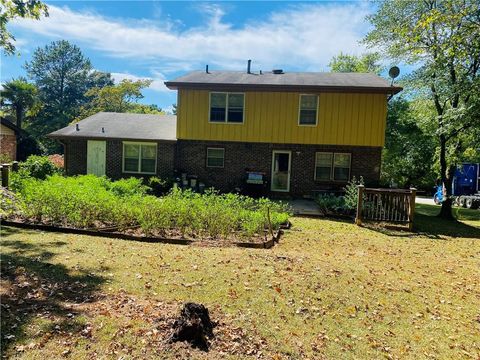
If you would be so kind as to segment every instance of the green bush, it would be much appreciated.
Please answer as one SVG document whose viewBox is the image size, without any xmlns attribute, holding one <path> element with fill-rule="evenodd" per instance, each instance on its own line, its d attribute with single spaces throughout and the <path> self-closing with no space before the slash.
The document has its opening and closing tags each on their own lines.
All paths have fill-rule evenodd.
<svg viewBox="0 0 480 360">
<path fill-rule="evenodd" d="M 345 201 L 344 197 L 340 196 L 336 196 L 332 194 L 321 194 L 316 197 L 316 201 L 320 208 L 320 211 L 325 215 L 329 213 L 343 213 L 345 209 Z"/>
<path fill-rule="evenodd" d="M 154 176 L 149 178 L 148 178 L 146 182 L 148 186 L 150 189 L 150 193 L 156 196 L 160 196 L 166 194 L 172 188 L 173 184 L 173 180 L 171 179 L 162 179 L 158 177 Z"/>
<path fill-rule="evenodd" d="M 276 230 L 289 219 L 289 211 L 285 205 L 265 199 L 255 199 L 235 194 L 223 194 L 210 190 L 201 195 L 188 190 L 172 189 L 168 194 L 160 198 L 147 194 L 149 188 L 141 183 L 140 179 L 132 178 L 112 182 L 108 178 L 89 175 L 73 177 L 65 177 L 54 175 L 44 180 L 27 177 L 18 180 L 17 188 L 21 211 L 24 217 L 54 224 L 83 228 L 106 226 L 117 226 L 122 230 L 138 224 L 145 234 L 171 235 L 176 234 L 183 236 L 219 238 L 227 238 L 232 235 L 250 237 L 256 234 L 262 234 L 268 226 L 267 208 L 269 209 L 272 228 Z"/>
<path fill-rule="evenodd" d="M 48 176 L 61 173 L 61 169 L 56 166 L 47 156 L 42 156 L 32 155 L 27 158 L 25 162 L 19 163 L 19 169 L 24 172 L 24 174 L 32 177 L 38 179 L 44 180 Z"/>
<path fill-rule="evenodd" d="M 353 211 L 357 208 L 358 196 L 358 185 L 364 185 L 364 180 L 362 176 L 361 175 L 359 179 L 358 182 L 354 176 L 351 181 L 348 183 L 344 189 L 345 191 L 345 209 L 349 211 Z"/>
</svg>

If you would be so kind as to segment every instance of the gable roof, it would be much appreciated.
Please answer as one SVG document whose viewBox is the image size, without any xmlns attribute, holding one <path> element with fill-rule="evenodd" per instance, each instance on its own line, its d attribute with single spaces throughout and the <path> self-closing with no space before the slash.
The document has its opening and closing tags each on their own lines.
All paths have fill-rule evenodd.
<svg viewBox="0 0 480 360">
<path fill-rule="evenodd" d="M 389 82 L 377 75 L 370 73 L 332 73 L 310 72 L 288 72 L 277 74 L 270 72 L 258 74 L 234 71 L 211 71 L 207 73 L 204 71 L 196 71 L 164 83 L 168 88 L 175 90 L 179 88 L 222 90 L 237 90 L 246 89 L 270 91 L 303 91 L 308 90 L 312 91 L 333 92 L 362 92 L 385 93 L 394 94 L 400 92 L 403 88 L 396 86 L 391 86 Z"/>
<path fill-rule="evenodd" d="M 128 113 L 99 112 L 76 123 L 63 128 L 49 134 L 48 137 L 61 139 L 66 138 L 112 139 L 143 140 L 151 140 L 176 141 L 176 115 L 170 115 L 138 114 Z M 77 132 L 77 124 L 79 129 Z"/>
</svg>

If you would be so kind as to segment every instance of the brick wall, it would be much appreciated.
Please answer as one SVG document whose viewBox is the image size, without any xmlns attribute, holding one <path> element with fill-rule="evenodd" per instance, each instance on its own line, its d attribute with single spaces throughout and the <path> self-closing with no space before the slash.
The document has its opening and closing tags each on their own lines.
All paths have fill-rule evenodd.
<svg viewBox="0 0 480 360">
<path fill-rule="evenodd" d="M 0 134 L 0 153 L 2 156 L 6 156 L 11 160 L 16 160 L 16 151 L 17 145 L 16 136 L 14 135 L 4 134 Z"/>
<path fill-rule="evenodd" d="M 87 168 L 87 140 L 65 140 L 65 166 L 67 175 L 71 175 L 86 174 Z M 123 148 L 121 140 L 107 140 L 106 149 L 106 176 L 113 179 L 135 176 L 135 174 L 122 174 L 122 154 Z M 162 178 L 173 177 L 175 147 L 175 143 L 171 142 L 157 142 L 157 171 L 156 175 Z"/>
<path fill-rule="evenodd" d="M 316 190 L 340 189 L 345 186 L 346 182 L 314 181 L 315 153 L 320 151 L 331 152 L 347 152 L 352 154 L 351 165 L 351 176 L 363 176 L 368 185 L 377 185 L 380 175 L 381 147 L 336 146 L 330 145 L 309 145 L 254 143 L 220 142 L 204 141 L 177 140 L 176 167 L 177 171 L 199 176 L 199 181 L 205 182 L 206 186 L 213 186 L 223 191 L 230 191 L 236 187 L 243 187 L 246 170 L 265 172 L 269 181 L 271 176 L 272 150 L 288 150 L 292 151 L 290 194 L 297 196 L 309 194 Z M 225 151 L 225 168 L 206 168 L 206 151 L 207 147 L 223 147 Z"/>
</svg>

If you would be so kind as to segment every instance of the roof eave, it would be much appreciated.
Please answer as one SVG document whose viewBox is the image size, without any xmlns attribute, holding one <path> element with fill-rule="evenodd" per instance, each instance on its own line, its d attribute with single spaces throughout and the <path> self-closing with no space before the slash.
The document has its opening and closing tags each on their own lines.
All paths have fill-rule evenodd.
<svg viewBox="0 0 480 360">
<path fill-rule="evenodd" d="M 154 138 L 156 139 L 150 138 L 139 138 L 117 137 L 100 136 L 78 135 L 73 135 L 59 134 L 51 133 L 46 135 L 47 138 L 58 140 L 70 139 L 73 140 L 113 140 L 136 141 L 140 141 L 163 142 L 176 142 L 178 139 L 166 139 Z"/>
<path fill-rule="evenodd" d="M 373 87 L 351 86 L 327 86 L 305 85 L 281 85 L 259 84 L 233 84 L 205 83 L 183 82 L 165 82 L 165 85 L 172 90 L 184 89 L 199 90 L 235 91 L 242 90 L 267 91 L 285 91 L 302 92 L 306 91 L 321 92 L 352 93 L 375 93 L 396 94 L 403 90 L 403 88 L 395 86 L 385 87 Z"/>
</svg>

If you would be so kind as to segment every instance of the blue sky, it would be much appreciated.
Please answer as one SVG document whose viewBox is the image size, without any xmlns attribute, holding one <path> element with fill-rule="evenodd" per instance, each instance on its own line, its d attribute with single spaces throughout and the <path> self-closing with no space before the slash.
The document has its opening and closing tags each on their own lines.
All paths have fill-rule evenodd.
<svg viewBox="0 0 480 360">
<path fill-rule="evenodd" d="M 39 21 L 17 20 L 9 24 L 9 29 L 17 38 L 18 56 L 1 56 L 1 82 L 25 74 L 22 65 L 30 60 L 34 49 L 60 39 L 66 39 L 80 47 L 96 69 L 111 72 L 117 81 L 126 78 L 149 78 L 153 80 L 151 87 L 144 91 L 145 97 L 142 102 L 156 104 L 167 110 L 176 100 L 176 93 L 165 88 L 163 81 L 172 79 L 189 71 L 204 68 L 207 63 L 211 69 L 245 70 L 247 59 L 253 59 L 252 70 L 270 70 L 274 68 L 281 68 L 287 71 L 328 71 L 328 61 L 341 51 L 352 54 L 360 54 L 367 51 L 360 41 L 369 30 L 369 24 L 365 20 L 365 16 L 373 11 L 372 3 L 362 2 L 214 2 L 85 1 L 48 1 L 50 16 Z"/>
</svg>

